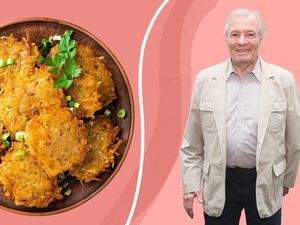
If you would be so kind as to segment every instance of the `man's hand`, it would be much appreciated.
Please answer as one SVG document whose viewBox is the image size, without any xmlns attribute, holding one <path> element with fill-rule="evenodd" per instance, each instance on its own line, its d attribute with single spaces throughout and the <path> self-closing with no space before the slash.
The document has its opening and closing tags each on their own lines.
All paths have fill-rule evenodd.
<svg viewBox="0 0 300 225">
<path fill-rule="evenodd" d="M 184 193 L 183 198 L 183 204 L 184 208 L 189 216 L 191 217 L 189 218 L 193 218 L 194 214 L 193 210 L 193 206 L 194 198 L 197 197 L 197 199 L 198 203 L 202 204 L 203 203 L 200 192 L 191 192 L 189 193 Z"/>
<path fill-rule="evenodd" d="M 287 187 L 283 187 L 283 196 L 284 196 L 289 193 L 289 188 Z"/>
</svg>

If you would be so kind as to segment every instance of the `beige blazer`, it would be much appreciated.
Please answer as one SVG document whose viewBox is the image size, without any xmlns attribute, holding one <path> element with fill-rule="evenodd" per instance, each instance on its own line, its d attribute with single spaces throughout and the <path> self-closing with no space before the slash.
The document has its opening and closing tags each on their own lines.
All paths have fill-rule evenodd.
<svg viewBox="0 0 300 225">
<path fill-rule="evenodd" d="M 282 200 L 283 186 L 290 187 L 294 186 L 297 173 L 300 154 L 300 96 L 293 75 L 284 69 L 261 60 L 262 73 L 261 88 L 259 103 L 258 135 L 256 161 L 257 178 L 256 187 L 256 198 L 258 211 L 261 218 L 271 217 L 281 206 Z M 189 115 L 180 150 L 181 167 L 183 182 L 183 189 L 184 193 L 198 191 L 202 186 L 204 212 L 211 216 L 220 216 L 223 210 L 225 202 L 226 145 L 225 108 L 226 72 L 229 60 L 201 71 L 197 76 L 193 92 Z"/>
</svg>

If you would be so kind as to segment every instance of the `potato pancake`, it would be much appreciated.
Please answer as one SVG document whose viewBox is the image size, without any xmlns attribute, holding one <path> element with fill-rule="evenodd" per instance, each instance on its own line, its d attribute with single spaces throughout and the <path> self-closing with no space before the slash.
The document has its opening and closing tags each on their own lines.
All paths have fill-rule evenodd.
<svg viewBox="0 0 300 225">
<path fill-rule="evenodd" d="M 35 65 L 36 61 L 40 54 L 37 46 L 33 43 L 29 43 L 28 39 L 24 38 L 20 41 L 12 36 L 7 37 L 0 37 L 0 59 L 8 59 L 10 58 L 14 60 L 14 64 L 4 67 L 0 67 L 0 88 L 1 90 L 3 80 L 7 75 L 18 72 L 26 71 L 30 71 L 34 70 Z"/>
<path fill-rule="evenodd" d="M 25 143 L 29 146 L 30 154 L 34 157 L 49 176 L 55 176 L 71 168 L 82 161 L 86 154 L 86 144 L 87 142 L 86 131 L 82 121 L 77 119 L 68 108 L 60 108 L 48 107 L 41 115 L 35 116 L 30 120 L 25 129 L 26 136 L 25 137 Z"/>
<path fill-rule="evenodd" d="M 0 119 L 3 123 L 4 131 L 10 131 L 14 135 L 18 131 L 24 130 L 26 125 L 33 116 L 41 113 L 44 107 L 51 106 L 62 107 L 66 105 L 64 93 L 61 88 L 53 88 L 53 75 L 49 73 L 45 70 L 36 68 L 31 72 L 26 71 L 10 74 L 7 75 L 7 79 L 3 82 L 2 93 L 0 93 Z"/>
<path fill-rule="evenodd" d="M 102 108 L 102 104 L 99 100 L 100 96 L 97 91 L 100 85 L 98 81 L 97 81 L 95 77 L 87 73 L 82 73 L 79 78 L 75 78 L 73 84 L 70 88 L 65 91 L 66 95 L 71 95 L 73 100 L 73 101 L 77 102 L 81 105 L 80 106 L 76 111 L 76 115 L 80 118 L 94 118 L 94 113 L 98 110 Z"/>
<path fill-rule="evenodd" d="M 106 170 L 109 166 L 113 166 L 114 162 L 114 154 L 122 141 L 117 139 L 116 137 L 119 131 L 119 127 L 112 124 L 110 119 L 106 118 L 97 118 L 93 126 L 86 124 L 88 135 L 88 140 L 87 147 L 88 151 L 86 156 L 83 162 L 70 171 L 71 175 L 75 176 L 81 181 L 89 182 L 92 180 L 96 180 L 95 177 L 102 172 Z"/>
<path fill-rule="evenodd" d="M 61 188 L 57 185 L 57 181 L 56 177 L 49 177 L 45 172 L 31 156 L 26 147 L 21 143 L 13 142 L 12 146 L 6 155 L 2 158 L 2 162 L 0 165 L 0 181 L 3 186 L 4 191 L 6 196 L 14 199 L 16 205 L 20 205 L 28 207 L 47 207 L 49 203 L 56 199 L 62 199 Z"/>
<path fill-rule="evenodd" d="M 100 87 L 98 88 L 98 92 L 100 96 L 99 100 L 101 101 L 102 106 L 106 106 L 110 103 L 116 98 L 115 89 L 115 85 L 112 78 L 112 74 L 110 72 L 106 67 L 103 61 L 104 61 L 104 57 L 99 56 L 101 57 L 95 55 L 94 51 L 89 47 L 84 45 L 78 45 L 76 46 L 77 52 L 75 58 L 81 68 L 82 68 L 83 72 L 89 73 L 90 74 L 94 76 L 99 83 L 100 81 Z"/>
</svg>

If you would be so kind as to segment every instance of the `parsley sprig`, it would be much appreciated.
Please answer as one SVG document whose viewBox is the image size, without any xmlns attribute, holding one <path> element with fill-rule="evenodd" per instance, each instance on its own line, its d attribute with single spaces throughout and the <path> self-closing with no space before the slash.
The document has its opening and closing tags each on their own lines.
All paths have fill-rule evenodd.
<svg viewBox="0 0 300 225">
<path fill-rule="evenodd" d="M 66 30 L 64 34 L 61 38 L 60 42 L 57 46 L 59 51 L 53 58 L 49 56 L 45 58 L 41 56 L 39 60 L 48 66 L 52 66 L 49 72 L 60 76 L 54 83 L 53 87 L 58 88 L 63 87 L 67 89 L 71 86 L 73 82 L 73 78 L 79 77 L 81 70 L 78 66 L 75 60 L 76 50 L 75 45 L 76 47 L 76 40 L 71 40 L 71 36 L 73 32 L 72 30 Z"/>
</svg>

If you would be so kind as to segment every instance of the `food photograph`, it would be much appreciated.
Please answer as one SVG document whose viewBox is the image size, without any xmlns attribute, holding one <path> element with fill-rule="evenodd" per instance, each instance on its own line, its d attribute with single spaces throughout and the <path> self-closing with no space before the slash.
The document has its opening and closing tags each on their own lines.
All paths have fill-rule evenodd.
<svg viewBox="0 0 300 225">
<path fill-rule="evenodd" d="M 32 18 L 11 23 L 0 28 L 0 83 L 1 88 L 0 105 L 0 129 L 2 141 L 1 149 L 0 182 L 2 188 L 1 199 L 1 205 L 9 209 L 35 213 L 47 213 L 65 210 L 84 201 L 100 190 L 114 175 L 121 165 L 129 147 L 133 126 L 133 103 L 131 91 L 126 75 L 120 64 L 110 51 L 99 41 L 86 31 L 69 23 L 48 18 Z"/>
</svg>

